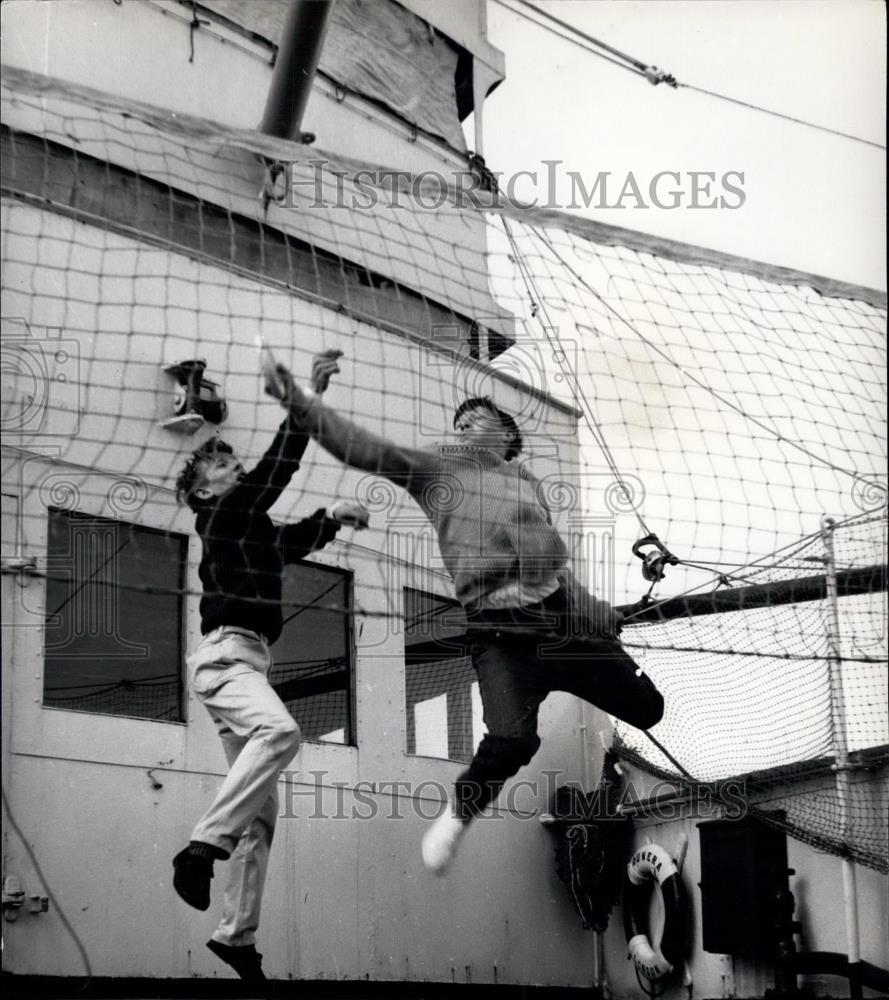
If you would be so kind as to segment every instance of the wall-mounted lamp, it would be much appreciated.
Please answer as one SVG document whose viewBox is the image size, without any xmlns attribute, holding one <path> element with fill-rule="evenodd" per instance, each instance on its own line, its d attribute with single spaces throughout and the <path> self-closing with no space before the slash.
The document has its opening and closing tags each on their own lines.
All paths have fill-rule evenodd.
<svg viewBox="0 0 889 1000">
<path fill-rule="evenodd" d="M 206 422 L 220 424 L 227 416 L 227 404 L 217 391 L 218 384 L 204 377 L 206 361 L 199 359 L 190 359 L 168 367 L 163 370 L 177 381 L 173 397 L 173 416 L 161 421 L 160 427 L 184 434 L 193 434 Z"/>
</svg>

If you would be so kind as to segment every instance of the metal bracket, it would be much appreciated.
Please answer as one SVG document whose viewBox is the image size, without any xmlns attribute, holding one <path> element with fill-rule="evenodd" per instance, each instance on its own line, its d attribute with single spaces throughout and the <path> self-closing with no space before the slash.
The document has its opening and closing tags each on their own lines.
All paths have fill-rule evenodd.
<svg viewBox="0 0 889 1000">
<path fill-rule="evenodd" d="M 263 211 L 267 212 L 269 205 L 273 202 L 278 205 L 286 204 L 289 176 L 286 165 L 282 161 L 274 160 L 265 160 L 263 181 L 259 196 L 263 205 Z"/>
<path fill-rule="evenodd" d="M 22 574 L 31 575 L 37 573 L 37 556 L 23 554 L 18 556 L 4 557 L 0 561 L 0 571 L 3 574 Z"/>
<path fill-rule="evenodd" d="M 643 72 L 649 83 L 656 85 L 664 83 L 673 88 L 678 88 L 678 84 L 673 75 L 659 69 L 658 67 L 652 65 L 646 66 Z"/>
<path fill-rule="evenodd" d="M 25 892 L 17 875 L 9 875 L 3 880 L 2 903 L 3 918 L 8 922 L 13 922 L 17 921 L 25 900 Z"/>
<path fill-rule="evenodd" d="M 645 536 L 635 542 L 632 548 L 632 553 L 643 561 L 642 576 L 649 582 L 656 582 L 664 578 L 666 566 L 671 565 L 678 565 L 680 560 L 667 549 L 654 533 Z M 642 551 L 643 546 L 653 546 L 652 550 L 646 552 Z"/>
</svg>

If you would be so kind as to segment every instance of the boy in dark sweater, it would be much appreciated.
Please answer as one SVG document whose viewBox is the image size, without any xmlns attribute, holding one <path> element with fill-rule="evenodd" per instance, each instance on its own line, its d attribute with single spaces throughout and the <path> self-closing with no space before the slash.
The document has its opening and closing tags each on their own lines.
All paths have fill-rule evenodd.
<svg viewBox="0 0 889 1000">
<path fill-rule="evenodd" d="M 227 444 L 211 440 L 193 454 L 177 479 L 177 494 L 194 512 L 203 550 L 199 571 L 204 591 L 200 604 L 202 641 L 188 658 L 193 690 L 216 724 L 230 769 L 212 805 L 194 828 L 189 845 L 174 858 L 174 887 L 183 900 L 201 911 L 209 908 L 213 860 L 231 858 L 222 919 L 207 946 L 245 979 L 264 980 L 255 941 L 268 858 L 278 810 L 277 773 L 291 761 L 299 746 L 299 727 L 268 682 L 271 659 L 269 648 L 282 633 L 281 587 L 283 567 L 328 544 L 343 524 L 366 528 L 368 515 L 359 505 L 341 502 L 290 525 L 276 526 L 267 512 L 289 484 L 310 437 L 289 418 L 283 422 L 268 451 L 252 471 L 247 472 Z M 336 366 L 336 352 L 315 357 L 312 390 L 323 393 Z"/>
<path fill-rule="evenodd" d="M 478 676 L 487 730 L 468 769 L 456 779 L 453 803 L 424 836 L 422 854 L 427 868 L 441 875 L 449 867 L 469 822 L 497 797 L 505 781 L 531 760 L 540 745 L 537 729 L 538 708 L 549 692 L 562 689 L 639 728 L 648 729 L 663 717 L 663 697 L 618 642 L 621 614 L 580 586 L 568 566 L 568 551 L 541 500 L 536 481 L 522 462 L 513 461 L 522 451 L 522 436 L 513 418 L 485 397 L 466 400 L 453 416 L 458 443 L 423 450 L 397 445 L 352 423 L 294 384 L 284 369 L 280 384 L 268 383 L 266 389 L 288 408 L 292 419 L 338 459 L 351 466 L 381 475 L 407 490 L 436 528 L 441 556 L 453 580 L 456 596 L 466 611 L 473 666 Z"/>
</svg>

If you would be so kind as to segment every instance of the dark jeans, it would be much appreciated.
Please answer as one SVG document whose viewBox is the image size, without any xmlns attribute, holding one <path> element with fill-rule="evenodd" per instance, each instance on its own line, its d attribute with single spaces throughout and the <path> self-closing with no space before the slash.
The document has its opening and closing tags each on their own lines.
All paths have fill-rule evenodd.
<svg viewBox="0 0 889 1000">
<path fill-rule="evenodd" d="M 572 636 L 565 631 L 564 619 L 557 615 L 557 625 L 530 625 L 526 613 L 511 627 L 504 617 L 513 612 L 469 614 L 472 662 L 478 676 L 487 730 L 469 766 L 455 782 L 455 801 L 458 815 L 469 821 L 497 797 L 505 781 L 531 760 L 540 745 L 537 729 L 539 706 L 551 691 L 565 691 L 638 728 L 649 729 L 662 719 L 664 704 L 661 694 L 613 636 Z"/>
</svg>

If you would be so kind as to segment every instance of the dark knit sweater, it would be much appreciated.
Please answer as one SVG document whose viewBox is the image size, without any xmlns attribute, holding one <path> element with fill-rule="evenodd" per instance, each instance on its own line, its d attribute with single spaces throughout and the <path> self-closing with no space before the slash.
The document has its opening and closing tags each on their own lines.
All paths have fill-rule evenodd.
<svg viewBox="0 0 889 1000">
<path fill-rule="evenodd" d="M 298 560 L 332 540 L 341 526 L 321 508 L 304 520 L 281 526 L 275 525 L 267 511 L 280 496 L 297 470 L 308 441 L 307 435 L 296 430 L 285 420 L 261 462 L 234 487 L 223 495 L 205 503 L 193 501 L 197 529 L 202 541 L 203 551 L 199 572 L 204 589 L 200 605 L 202 634 L 223 626 L 234 626 L 260 633 L 272 644 L 280 635 L 283 623 L 281 605 L 281 578 L 284 565 Z"/>
</svg>

